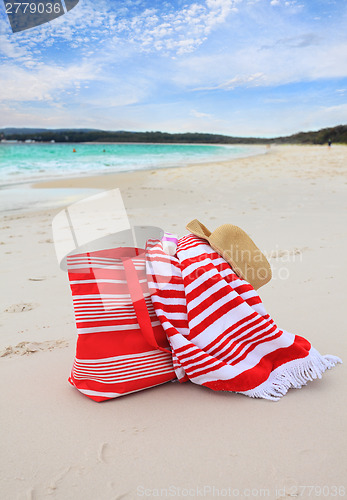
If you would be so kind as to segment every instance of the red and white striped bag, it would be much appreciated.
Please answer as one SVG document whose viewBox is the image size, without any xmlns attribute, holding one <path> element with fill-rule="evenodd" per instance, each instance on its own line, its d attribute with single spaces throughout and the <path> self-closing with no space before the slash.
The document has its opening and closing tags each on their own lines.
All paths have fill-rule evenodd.
<svg viewBox="0 0 347 500">
<path fill-rule="evenodd" d="M 125 247 L 74 254 L 67 257 L 67 265 L 78 334 L 75 358 L 69 381 L 74 386 L 82 393 L 98 402 L 145 389 L 164 383 L 176 378 L 168 343 L 166 336 L 153 308 L 147 284 L 146 271 L 145 250 Z"/>
</svg>

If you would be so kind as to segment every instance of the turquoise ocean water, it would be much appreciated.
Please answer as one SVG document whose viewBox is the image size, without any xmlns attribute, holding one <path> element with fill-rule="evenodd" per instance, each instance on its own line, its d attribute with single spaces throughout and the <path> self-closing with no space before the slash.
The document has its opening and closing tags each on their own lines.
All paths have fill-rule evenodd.
<svg viewBox="0 0 347 500">
<path fill-rule="evenodd" d="M 58 178 L 101 174 L 135 170 L 164 168 L 174 166 L 183 166 L 188 164 L 221 160 L 254 154 L 254 147 L 247 146 L 243 147 L 237 146 L 166 144 L 81 144 L 33 143 L 0 143 L 0 186 Z M 258 153 L 259 148 L 255 148 Z"/>
<path fill-rule="evenodd" d="M 172 167 L 183 167 L 187 165 L 208 162 L 220 161 L 257 154 L 265 152 L 264 148 L 257 146 L 240 146 L 153 144 L 109 144 L 95 143 L 91 144 L 27 143 L 9 143 L 0 143 L 0 212 L 15 212 L 65 206 L 94 193 L 98 190 L 90 189 L 53 188 L 49 189 L 30 189 L 31 185 L 36 182 L 54 179 L 150 169 L 156 169 Z"/>
</svg>

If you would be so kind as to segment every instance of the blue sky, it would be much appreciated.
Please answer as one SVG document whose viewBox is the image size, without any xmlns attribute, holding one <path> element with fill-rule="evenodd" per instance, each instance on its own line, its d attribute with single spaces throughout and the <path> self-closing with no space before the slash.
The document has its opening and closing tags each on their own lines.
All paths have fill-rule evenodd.
<svg viewBox="0 0 347 500">
<path fill-rule="evenodd" d="M 156 1 L 140 0 L 80 0 L 79 4 L 64 16 L 36 28 L 13 34 L 6 17 L 4 6 L 0 4 L 0 127 L 10 126 L 59 128 L 64 127 L 80 127 L 113 130 L 159 130 L 171 132 L 207 132 L 241 136 L 271 137 L 347 123 L 347 2 L 343 0 L 210 0 L 185 1 L 179 0 Z"/>
</svg>

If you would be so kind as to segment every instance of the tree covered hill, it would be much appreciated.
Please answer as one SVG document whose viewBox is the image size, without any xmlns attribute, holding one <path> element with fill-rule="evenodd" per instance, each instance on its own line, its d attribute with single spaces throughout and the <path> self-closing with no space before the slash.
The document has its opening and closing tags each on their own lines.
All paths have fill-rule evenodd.
<svg viewBox="0 0 347 500">
<path fill-rule="evenodd" d="M 302 132 L 286 137 L 280 137 L 274 140 L 275 142 L 282 143 L 309 144 L 323 144 L 328 143 L 329 140 L 334 143 L 338 143 L 347 144 L 347 125 L 340 125 L 335 127 L 329 128 L 325 128 L 318 131 L 312 132 Z"/>
<path fill-rule="evenodd" d="M 347 125 L 340 125 L 335 127 L 322 129 L 318 131 L 306 132 L 301 132 L 290 136 L 270 138 L 236 137 L 215 134 L 201 133 L 167 133 L 155 131 L 141 132 L 119 131 L 107 131 L 91 129 L 70 129 L 16 128 L 6 128 L 0 129 L 0 139 L 5 140 L 31 141 L 48 142 L 52 141 L 73 143 L 78 142 L 89 142 L 154 143 L 184 143 L 225 144 L 269 144 L 273 143 L 280 144 L 324 144 L 328 142 L 347 144 Z"/>
</svg>

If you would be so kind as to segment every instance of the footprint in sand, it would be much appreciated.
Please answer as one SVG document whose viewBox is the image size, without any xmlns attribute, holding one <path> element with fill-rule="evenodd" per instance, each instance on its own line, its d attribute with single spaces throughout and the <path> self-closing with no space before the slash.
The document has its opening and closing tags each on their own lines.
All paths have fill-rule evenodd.
<svg viewBox="0 0 347 500">
<path fill-rule="evenodd" d="M 287 258 L 291 256 L 300 255 L 305 251 L 309 250 L 309 247 L 305 247 L 299 248 L 296 247 L 290 250 L 275 250 L 270 252 L 270 253 L 266 256 L 271 259 L 271 258 L 276 259 Z"/>
<path fill-rule="evenodd" d="M 53 243 L 53 240 L 49 238 L 45 240 L 40 240 L 39 243 Z"/>
<path fill-rule="evenodd" d="M 112 461 L 112 450 L 109 444 L 104 442 L 104 443 L 101 444 L 97 455 L 98 462 L 102 463 L 106 463 L 106 464 Z"/>
<path fill-rule="evenodd" d="M 17 303 L 19 304 L 14 304 L 5 309 L 4 312 L 12 313 L 25 312 L 29 311 L 39 306 L 39 304 L 33 303 Z"/>
<path fill-rule="evenodd" d="M 17 355 L 27 355 L 35 353 L 41 351 L 51 351 L 57 348 L 63 348 L 69 346 L 68 342 L 64 339 L 59 339 L 54 341 L 34 342 L 21 342 L 14 346 L 8 346 L 4 351 L 0 352 L 0 357 L 12 356 Z"/>
</svg>

